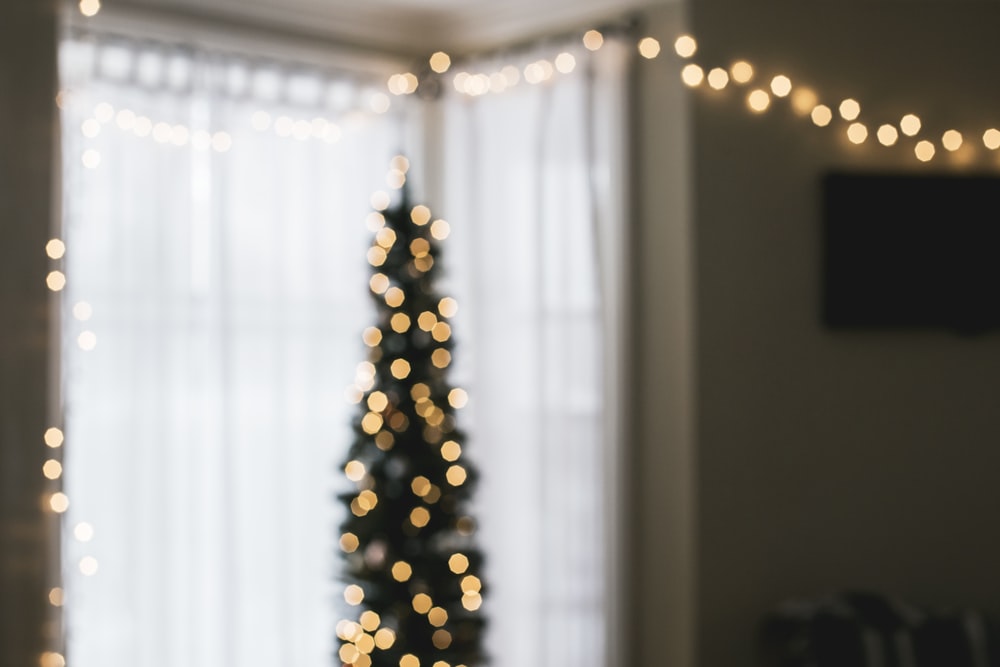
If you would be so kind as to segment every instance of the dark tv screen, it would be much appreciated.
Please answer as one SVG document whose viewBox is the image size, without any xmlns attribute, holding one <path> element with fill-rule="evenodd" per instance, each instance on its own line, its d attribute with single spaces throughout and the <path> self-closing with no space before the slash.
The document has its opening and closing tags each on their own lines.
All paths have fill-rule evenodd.
<svg viewBox="0 0 1000 667">
<path fill-rule="evenodd" d="M 866 173 L 829 173 L 823 177 L 823 241 L 822 318 L 830 328 L 946 328 L 968 333 L 980 333 L 1000 326 L 1000 177 L 988 175 L 949 175 Z"/>
</svg>

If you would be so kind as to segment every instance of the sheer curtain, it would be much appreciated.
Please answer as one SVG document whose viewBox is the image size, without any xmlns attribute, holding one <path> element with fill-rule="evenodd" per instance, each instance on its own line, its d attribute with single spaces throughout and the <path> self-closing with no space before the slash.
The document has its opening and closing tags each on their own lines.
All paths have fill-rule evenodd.
<svg viewBox="0 0 1000 667">
<path fill-rule="evenodd" d="M 448 251 L 460 304 L 457 359 L 472 391 L 470 452 L 484 472 L 478 498 L 490 593 L 485 600 L 491 625 L 489 649 L 501 665 L 582 667 L 620 664 L 618 607 L 621 533 L 621 402 L 626 308 L 626 93 L 630 50 L 611 38 L 594 54 L 575 43 L 544 45 L 516 55 L 470 63 L 442 105 L 445 209 L 456 222 Z"/>
<path fill-rule="evenodd" d="M 160 43 L 91 35 L 65 39 L 62 48 L 66 274 L 63 364 L 66 430 L 65 489 L 71 503 L 65 521 L 64 557 L 68 659 L 78 667 L 185 667 L 324 665 L 331 663 L 336 589 L 337 466 L 348 437 L 348 405 L 342 393 L 363 353 L 359 334 L 370 321 L 367 264 L 369 195 L 381 187 L 389 160 L 399 148 L 403 118 L 384 109 L 383 78 L 371 88 L 353 75 Z"/>
<path fill-rule="evenodd" d="M 503 92 L 471 96 L 449 89 L 438 103 L 382 114 L 384 78 L 370 88 L 362 77 L 294 64 L 113 37 L 67 38 L 62 46 L 66 275 L 63 346 L 66 428 L 65 490 L 70 499 L 64 542 L 68 658 L 75 667 L 162 667 L 326 665 L 332 662 L 338 573 L 335 490 L 353 408 L 342 395 L 364 353 L 359 334 L 370 322 L 365 254 L 371 233 L 364 226 L 371 191 L 381 188 L 390 156 L 408 144 L 427 154 L 412 156 L 432 209 L 451 223 L 442 289 L 459 298 L 455 380 L 471 391 L 462 426 L 482 475 L 476 511 L 488 560 L 488 648 L 497 667 L 617 665 L 618 588 L 622 333 L 625 322 L 625 112 L 628 48 L 611 38 L 595 54 L 569 43 L 468 65 L 469 74 L 499 74 L 502 65 L 517 64 L 519 81 Z M 573 56 L 537 85 L 523 80 L 529 64 L 549 71 L 561 51 Z M 426 114 L 437 118 L 414 140 L 412 128 Z"/>
</svg>

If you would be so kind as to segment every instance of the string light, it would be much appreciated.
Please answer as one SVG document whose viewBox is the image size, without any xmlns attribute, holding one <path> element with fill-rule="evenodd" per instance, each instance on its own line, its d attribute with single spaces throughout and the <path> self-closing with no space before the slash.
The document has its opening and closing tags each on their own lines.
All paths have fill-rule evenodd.
<svg viewBox="0 0 1000 667">
<path fill-rule="evenodd" d="M 638 42 L 638 50 L 640 54 L 647 59 L 652 59 L 657 57 L 661 49 L 659 41 L 652 37 L 645 37 Z"/>
<path fill-rule="evenodd" d="M 598 30 L 587 30 L 583 36 L 582 41 L 585 47 L 586 48 L 591 51 L 597 51 L 602 47 L 604 40 L 603 36 Z"/>
<path fill-rule="evenodd" d="M 451 58 L 446 52 L 439 51 L 432 54 L 429 59 L 429 65 L 434 72 L 441 74 L 447 72 L 451 65 Z"/>
<path fill-rule="evenodd" d="M 921 130 L 921 121 L 918 116 L 911 114 L 905 114 L 900 121 L 900 128 L 903 134 L 911 137 L 916 135 Z"/>
<path fill-rule="evenodd" d="M 840 116 L 846 121 L 854 121 L 860 114 L 860 104 L 852 98 L 847 98 L 842 101 L 839 106 L 838 109 Z"/>
<path fill-rule="evenodd" d="M 89 18 L 94 16 L 101 10 L 101 4 L 99 0 L 80 0 L 79 5 L 79 10 L 82 15 Z"/>
<path fill-rule="evenodd" d="M 733 63 L 730 69 L 732 80 L 743 85 L 753 79 L 754 73 L 753 67 L 747 62 L 742 60 Z"/>
<path fill-rule="evenodd" d="M 941 143 L 946 150 L 954 152 L 960 148 L 963 142 L 962 134 L 956 130 L 952 129 L 943 132 Z"/>
<path fill-rule="evenodd" d="M 770 106 L 770 97 L 767 92 L 761 89 L 755 89 L 747 96 L 747 103 L 750 109 L 755 112 L 760 113 L 764 112 Z"/>
<path fill-rule="evenodd" d="M 708 85 L 715 90 L 721 90 L 726 87 L 729 82 L 729 73 L 724 69 L 720 67 L 711 69 L 707 76 Z"/>
<path fill-rule="evenodd" d="M 899 134 L 895 126 L 888 124 L 883 124 L 878 129 L 876 135 L 879 142 L 883 145 L 888 147 L 893 145 L 897 142 Z"/>
<path fill-rule="evenodd" d="M 920 161 L 925 162 L 929 161 L 935 156 L 935 147 L 929 140 L 920 140 L 915 146 L 914 151 L 916 156 Z"/>
<path fill-rule="evenodd" d="M 64 435 L 60 428 L 54 427 L 50 427 L 45 432 L 43 438 L 46 445 L 51 448 L 58 448 L 64 443 Z"/>
<path fill-rule="evenodd" d="M 862 144 L 867 138 L 868 134 L 868 130 L 866 126 L 859 122 L 854 122 L 847 129 L 848 140 L 855 144 Z"/>
<path fill-rule="evenodd" d="M 793 88 L 790 79 L 784 75 L 777 75 L 772 80 L 770 85 L 772 93 L 776 96 L 782 98 L 788 96 Z"/>
<path fill-rule="evenodd" d="M 697 52 L 697 41 L 691 36 L 686 34 L 678 37 L 677 38 L 674 43 L 674 48 L 677 55 L 683 58 L 690 58 Z"/>
<path fill-rule="evenodd" d="M 681 78 L 685 85 L 692 87 L 696 87 L 700 85 L 704 78 L 704 71 L 699 65 L 692 63 L 685 65 L 681 72 Z"/>
<path fill-rule="evenodd" d="M 1000 131 L 994 128 L 990 128 L 985 131 L 983 135 L 983 140 L 984 146 L 990 150 L 997 150 L 1000 146 Z"/>
<path fill-rule="evenodd" d="M 817 104 L 811 112 L 811 118 L 814 124 L 819 127 L 824 127 L 830 124 L 832 120 L 832 110 L 827 106 L 823 104 Z"/>
</svg>

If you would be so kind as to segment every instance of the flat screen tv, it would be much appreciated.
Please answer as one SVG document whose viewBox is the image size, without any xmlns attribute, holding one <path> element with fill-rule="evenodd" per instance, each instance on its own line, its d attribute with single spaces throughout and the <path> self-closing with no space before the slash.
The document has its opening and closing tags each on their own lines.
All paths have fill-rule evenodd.
<svg viewBox="0 0 1000 667">
<path fill-rule="evenodd" d="M 1000 177 L 991 175 L 888 173 L 828 173 L 822 180 L 822 315 L 825 325 L 834 329 L 869 328 L 945 328 L 972 334 L 1000 327 Z"/>
</svg>

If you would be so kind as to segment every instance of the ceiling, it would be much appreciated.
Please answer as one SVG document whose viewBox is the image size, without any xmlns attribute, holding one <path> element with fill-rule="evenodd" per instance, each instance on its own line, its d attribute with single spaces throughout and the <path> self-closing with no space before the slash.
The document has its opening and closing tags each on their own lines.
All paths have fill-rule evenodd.
<svg viewBox="0 0 1000 667">
<path fill-rule="evenodd" d="M 338 42 L 347 45 L 363 45 L 399 54 L 416 55 L 440 49 L 456 53 L 480 51 L 542 35 L 586 27 L 604 21 L 619 19 L 630 12 L 652 5 L 673 3 L 679 0 L 105 0 L 106 9 L 123 8 L 250 28 L 261 28 Z"/>
</svg>

